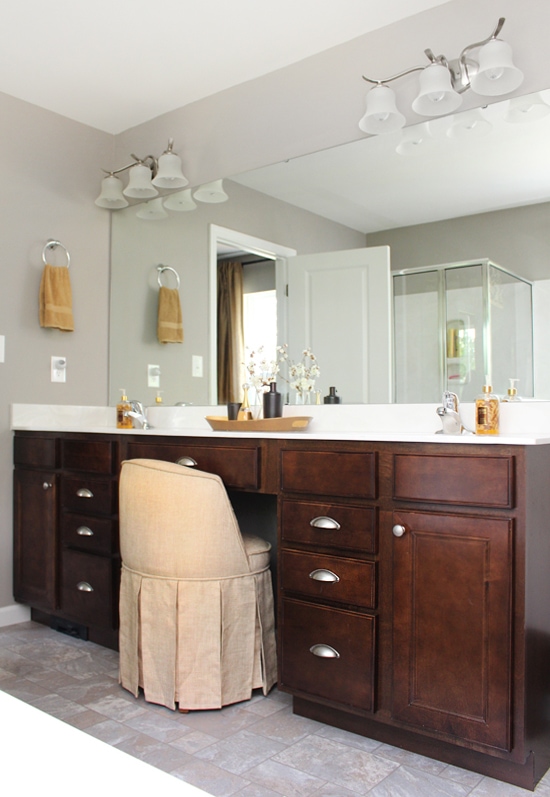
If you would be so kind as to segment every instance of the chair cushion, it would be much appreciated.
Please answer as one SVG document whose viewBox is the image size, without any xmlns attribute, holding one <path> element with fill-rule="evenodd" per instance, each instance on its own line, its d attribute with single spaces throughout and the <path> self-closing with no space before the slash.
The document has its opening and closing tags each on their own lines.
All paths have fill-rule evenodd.
<svg viewBox="0 0 550 797">
<path fill-rule="evenodd" d="M 251 571 L 259 571 L 269 567 L 270 559 L 271 544 L 265 540 L 255 535 L 243 534 L 243 540 L 246 553 L 250 566 Z"/>
</svg>

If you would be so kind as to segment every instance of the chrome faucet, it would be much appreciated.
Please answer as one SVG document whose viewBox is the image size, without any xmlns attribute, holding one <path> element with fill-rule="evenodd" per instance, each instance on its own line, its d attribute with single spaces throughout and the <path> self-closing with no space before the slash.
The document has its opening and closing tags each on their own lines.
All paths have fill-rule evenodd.
<svg viewBox="0 0 550 797">
<path fill-rule="evenodd" d="M 460 435 L 464 429 L 462 424 L 459 412 L 459 403 L 458 396 L 453 392 L 446 390 L 443 394 L 443 405 L 438 407 L 436 411 L 442 422 L 443 428 L 436 433 L 440 434 Z"/>
<path fill-rule="evenodd" d="M 129 403 L 132 409 L 128 412 L 128 416 L 132 418 L 132 422 L 135 428 L 148 429 L 152 428 L 147 420 L 146 413 L 142 404 L 142 403 L 136 400 L 130 400 Z"/>
</svg>

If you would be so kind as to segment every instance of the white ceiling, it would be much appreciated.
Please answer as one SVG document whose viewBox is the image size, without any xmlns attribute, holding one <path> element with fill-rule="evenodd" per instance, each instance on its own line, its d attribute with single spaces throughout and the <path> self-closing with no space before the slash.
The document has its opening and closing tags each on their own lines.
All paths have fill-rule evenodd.
<svg viewBox="0 0 550 797">
<path fill-rule="evenodd" d="M 3 0 L 1 10 L 2 44 L 0 48 L 0 91 L 105 131 L 115 134 L 176 108 L 283 67 L 368 32 L 451 0 L 238 0 L 62 0 Z"/>
</svg>

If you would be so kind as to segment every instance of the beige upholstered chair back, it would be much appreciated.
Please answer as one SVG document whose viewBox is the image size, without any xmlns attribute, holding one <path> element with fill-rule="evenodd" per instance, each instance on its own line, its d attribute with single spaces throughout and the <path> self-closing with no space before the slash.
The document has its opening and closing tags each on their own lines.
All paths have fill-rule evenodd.
<svg viewBox="0 0 550 797">
<path fill-rule="evenodd" d="M 120 544 L 122 559 L 128 569 L 152 576 L 175 578 L 219 578 L 249 573 L 250 568 L 238 524 L 221 479 L 217 476 L 167 462 L 136 459 L 123 463 L 120 481 Z"/>
<path fill-rule="evenodd" d="M 222 481 L 217 476 L 163 461 L 140 459 L 123 462 L 120 479 L 120 544 L 122 560 L 120 595 L 120 684 L 136 696 L 143 687 L 145 699 L 171 708 L 190 709 L 210 709 L 250 699 L 253 690 L 261 687 L 266 695 L 276 680 L 276 654 L 269 542 L 256 535 L 242 536 Z"/>
</svg>

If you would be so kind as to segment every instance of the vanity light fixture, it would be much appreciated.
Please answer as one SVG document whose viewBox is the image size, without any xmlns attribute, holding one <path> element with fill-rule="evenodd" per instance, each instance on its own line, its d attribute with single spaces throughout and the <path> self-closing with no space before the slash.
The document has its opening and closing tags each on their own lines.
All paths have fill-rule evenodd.
<svg viewBox="0 0 550 797">
<path fill-rule="evenodd" d="M 388 78 L 378 80 L 363 76 L 363 80 L 376 85 L 368 92 L 366 112 L 359 123 L 360 129 L 369 134 L 393 133 L 405 125 L 406 117 L 397 109 L 394 91 L 386 84 L 420 70 L 420 90 L 412 105 L 413 111 L 421 116 L 436 117 L 451 113 L 461 105 L 463 93 L 469 89 L 483 96 L 497 96 L 511 92 L 520 86 L 523 80 L 523 73 L 513 64 L 511 46 L 497 38 L 506 20 L 501 16 L 492 35 L 483 40 L 466 46 L 457 59 L 449 60 L 443 55 L 435 56 L 429 48 L 424 51 L 429 61 L 429 65 L 412 67 Z"/>
<path fill-rule="evenodd" d="M 167 148 L 158 159 L 151 155 L 141 159 L 132 153 L 133 162 L 118 169 L 110 171 L 104 170 L 107 175 L 102 182 L 101 193 L 94 203 L 100 207 L 111 209 L 118 209 L 129 206 L 125 197 L 145 200 L 158 196 L 158 188 L 165 189 L 182 189 L 189 182 L 182 172 L 182 165 L 180 157 L 173 150 L 173 139 L 169 139 Z M 129 178 L 128 185 L 124 189 L 120 178 L 115 175 L 129 170 Z"/>
<path fill-rule="evenodd" d="M 193 199 L 201 202 L 210 203 L 219 203 L 227 201 L 228 197 L 223 188 L 223 181 L 220 179 L 202 185 L 193 192 Z"/>
</svg>

